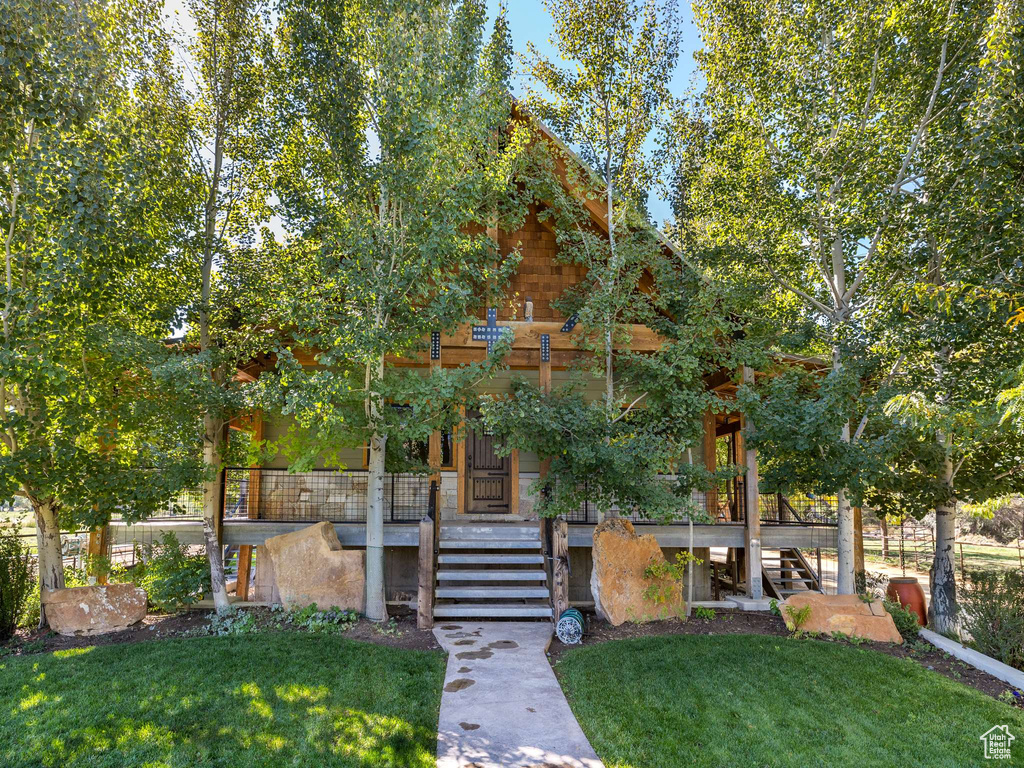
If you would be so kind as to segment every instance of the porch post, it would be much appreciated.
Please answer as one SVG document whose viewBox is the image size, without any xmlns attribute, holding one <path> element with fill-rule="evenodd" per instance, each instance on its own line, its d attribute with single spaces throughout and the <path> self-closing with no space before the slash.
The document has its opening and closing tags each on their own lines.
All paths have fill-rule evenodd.
<svg viewBox="0 0 1024 768">
<path fill-rule="evenodd" d="M 439 430 L 434 430 L 430 436 L 428 444 L 428 462 L 431 472 L 431 480 L 440 486 L 441 448 L 441 434 Z M 430 358 L 430 365 L 432 374 L 441 369 L 441 347 L 440 332 L 436 331 L 431 333 Z"/>
<path fill-rule="evenodd" d="M 538 382 L 540 390 L 545 394 L 550 394 L 551 390 L 551 371 L 550 348 L 550 338 L 549 334 L 541 334 L 541 342 L 540 359 L 538 373 Z M 540 478 L 545 479 L 550 469 L 550 458 L 543 458 L 540 463 Z"/>
<path fill-rule="evenodd" d="M 744 485 L 746 497 L 745 552 L 745 565 L 748 596 L 759 600 L 763 598 L 759 500 L 758 471 L 756 450 L 749 446 L 749 439 L 746 443 L 746 473 Z M 749 386 L 754 384 L 754 372 L 750 367 L 743 365 L 743 383 Z M 754 430 L 754 424 L 747 417 L 746 426 L 749 436 Z"/>
<path fill-rule="evenodd" d="M 426 515 L 419 523 L 418 558 L 417 628 L 422 630 L 432 628 L 433 619 L 434 583 L 435 579 L 434 568 L 434 531 L 439 522 Z"/>
<path fill-rule="evenodd" d="M 859 575 L 865 572 L 864 546 L 863 535 L 863 520 L 862 507 L 858 506 L 853 508 L 854 528 L 854 562 L 855 578 Z"/>
<path fill-rule="evenodd" d="M 717 468 L 717 444 L 716 421 L 714 412 L 709 408 L 703 416 L 704 427 L 703 455 L 705 468 L 710 472 L 715 472 Z M 705 497 L 705 507 L 713 522 L 717 520 L 718 506 L 718 492 L 717 483 L 707 490 Z"/>
<path fill-rule="evenodd" d="M 253 547 L 249 545 L 240 545 L 238 553 L 238 567 L 236 579 L 236 597 L 243 602 L 249 599 L 250 575 Z M 260 468 L 255 464 L 248 475 L 246 506 L 247 518 L 251 520 L 258 519 L 259 513 L 261 477 Z M 252 440 L 258 441 L 262 440 L 263 432 L 263 420 L 261 411 L 256 411 L 251 415 L 250 426 L 250 435 Z"/>
</svg>

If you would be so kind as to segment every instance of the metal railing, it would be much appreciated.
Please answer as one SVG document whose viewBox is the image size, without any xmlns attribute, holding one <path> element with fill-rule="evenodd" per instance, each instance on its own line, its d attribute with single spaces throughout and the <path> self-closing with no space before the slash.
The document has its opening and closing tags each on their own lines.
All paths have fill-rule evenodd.
<svg viewBox="0 0 1024 768">
<path fill-rule="evenodd" d="M 786 495 L 775 493 L 761 493 L 759 497 L 759 518 L 763 525 L 826 525 L 833 526 L 837 524 L 837 500 L 835 496 L 811 496 L 803 494 Z M 721 484 L 718 489 L 711 491 L 692 491 L 690 502 L 717 524 L 744 523 L 746 519 L 746 501 L 745 486 L 741 477 Z M 689 522 L 686 509 L 681 506 L 678 517 L 667 522 L 647 517 L 640 510 L 628 511 L 613 507 L 610 514 L 629 520 L 635 524 L 655 524 L 684 525 Z M 568 522 L 579 524 L 595 524 L 597 520 L 597 507 L 586 498 L 579 508 L 566 517 Z"/>
<path fill-rule="evenodd" d="M 366 522 L 368 474 L 366 470 L 314 470 L 310 472 L 292 473 L 285 469 L 247 468 L 234 467 L 225 469 L 224 519 L 234 521 L 249 520 L 295 522 Z M 384 516 L 386 522 L 415 522 L 429 514 L 432 504 L 436 504 L 436 494 L 431 494 L 430 476 L 415 474 L 386 474 L 384 480 Z"/>
<path fill-rule="evenodd" d="M 766 524 L 801 525 L 837 525 L 838 515 L 838 498 L 833 495 L 815 496 L 799 493 L 785 495 L 780 493 L 770 494 L 761 494 L 760 505 L 761 522 Z"/>
</svg>

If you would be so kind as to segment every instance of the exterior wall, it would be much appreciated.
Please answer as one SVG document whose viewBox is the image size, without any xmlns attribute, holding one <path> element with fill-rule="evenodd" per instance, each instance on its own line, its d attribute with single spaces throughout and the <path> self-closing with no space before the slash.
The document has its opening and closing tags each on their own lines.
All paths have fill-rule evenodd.
<svg viewBox="0 0 1024 768">
<path fill-rule="evenodd" d="M 577 283 L 585 276 L 586 270 L 581 266 L 560 263 L 557 259 L 558 249 L 554 233 L 538 220 L 536 206 L 532 206 L 522 229 L 509 233 L 499 233 L 499 246 L 504 254 L 518 248 L 522 256 L 518 271 L 512 279 L 508 292 L 508 300 L 497 308 L 499 320 L 524 319 L 523 304 L 528 296 L 534 302 L 534 319 L 538 321 L 564 321 L 566 317 L 553 308 L 553 302 L 559 298 L 567 288 Z"/>
</svg>

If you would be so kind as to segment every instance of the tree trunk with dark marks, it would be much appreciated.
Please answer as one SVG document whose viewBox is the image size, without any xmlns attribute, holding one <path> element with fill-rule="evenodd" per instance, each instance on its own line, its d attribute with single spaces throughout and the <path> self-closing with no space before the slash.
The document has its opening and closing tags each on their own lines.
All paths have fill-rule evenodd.
<svg viewBox="0 0 1024 768">
<path fill-rule="evenodd" d="M 48 590 L 62 589 L 65 585 L 60 531 L 53 499 L 38 501 L 32 500 L 37 530 L 37 539 L 39 574 L 39 585 L 41 597 Z M 41 599 L 39 629 L 47 626 L 45 602 Z"/>
<path fill-rule="evenodd" d="M 929 620 L 932 630 L 941 634 L 955 630 L 957 617 L 956 587 L 954 570 L 955 518 L 956 499 L 953 495 L 953 483 L 954 477 L 953 464 L 945 435 L 939 433 L 938 440 L 945 450 L 942 479 L 950 491 L 950 498 L 943 504 L 937 506 L 935 512 L 935 549 L 933 561 L 929 576 L 931 596 L 931 603 L 929 609 Z"/>
</svg>

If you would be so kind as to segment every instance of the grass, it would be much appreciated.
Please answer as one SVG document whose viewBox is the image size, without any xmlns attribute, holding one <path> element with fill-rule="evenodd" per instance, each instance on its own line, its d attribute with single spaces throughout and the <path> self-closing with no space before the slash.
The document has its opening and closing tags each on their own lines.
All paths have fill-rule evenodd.
<svg viewBox="0 0 1024 768">
<path fill-rule="evenodd" d="M 1017 547 L 985 546 L 958 542 L 953 551 L 956 572 L 960 571 L 960 554 L 962 546 L 964 566 L 968 572 L 975 570 L 1019 568 L 1021 561 Z M 933 551 L 931 542 L 922 540 L 915 542 L 909 539 L 904 542 L 904 559 L 907 567 L 919 567 L 926 572 L 930 567 Z M 889 557 L 882 558 L 882 541 L 865 538 L 864 542 L 865 556 L 869 561 L 884 562 L 890 565 L 899 565 L 899 536 L 889 536 Z M 915 550 L 918 556 L 915 560 Z"/>
<path fill-rule="evenodd" d="M 254 636 L 166 640 L 0 659 L 0 765 L 10 768 L 25 766 L 127 767 L 244 766 L 392 766 L 433 768 L 444 661 L 441 653 L 399 650 L 320 634 L 263 633 Z"/>
<path fill-rule="evenodd" d="M 556 669 L 574 713 L 607 768 L 661 768 L 669 766 L 855 766 L 951 768 L 985 763 L 979 736 L 994 725 L 1007 724 L 1018 737 L 1024 732 L 1022 712 L 923 668 L 916 663 L 864 649 L 818 641 L 743 635 L 667 636 L 609 642 L 567 652 Z M 1010 762 L 1014 765 L 1024 764 L 1024 748 Z"/>
</svg>

